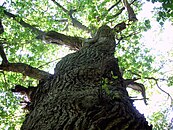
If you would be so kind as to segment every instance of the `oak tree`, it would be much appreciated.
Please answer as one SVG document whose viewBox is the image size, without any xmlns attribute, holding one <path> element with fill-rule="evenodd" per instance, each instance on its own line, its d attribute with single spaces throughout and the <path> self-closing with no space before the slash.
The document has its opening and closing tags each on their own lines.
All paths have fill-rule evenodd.
<svg viewBox="0 0 173 130">
<path fill-rule="evenodd" d="M 60 1 L 52 0 L 46 1 L 42 0 L 36 1 L 25 1 L 19 0 L 17 1 L 6 1 L 0 8 L 1 13 L 0 18 L 0 49 L 1 63 L 0 67 L 1 77 L 1 97 L 5 95 L 7 98 L 0 103 L 9 107 L 9 109 L 1 108 L 2 117 L 7 118 L 16 117 L 16 122 L 8 124 L 5 119 L 0 122 L 7 123 L 10 129 L 19 129 L 22 116 L 15 116 L 20 113 L 17 108 L 16 104 L 22 103 L 27 112 L 21 127 L 24 130 L 46 130 L 50 129 L 81 130 L 89 129 L 93 130 L 100 129 L 104 130 L 119 129 L 147 130 L 152 128 L 145 119 L 144 115 L 140 114 L 133 104 L 136 99 L 130 96 L 126 89 L 128 87 L 140 92 L 142 96 L 142 100 L 147 104 L 146 88 L 143 83 L 145 79 L 157 81 L 150 76 L 158 70 L 150 67 L 153 60 L 153 56 L 147 54 L 148 50 L 141 45 L 139 41 L 142 32 L 150 28 L 150 22 L 146 19 L 140 23 L 137 18 L 137 13 L 141 10 L 142 3 L 138 1 L 119 0 L 113 1 L 108 0 L 102 1 L 93 0 L 89 1 L 80 1 L 76 0 L 70 1 Z M 70 49 L 70 53 L 59 60 L 58 55 L 65 46 Z M 25 96 L 25 100 L 18 96 L 15 97 L 13 92 L 19 92 Z M 56 64 L 53 72 L 50 69 Z"/>
</svg>

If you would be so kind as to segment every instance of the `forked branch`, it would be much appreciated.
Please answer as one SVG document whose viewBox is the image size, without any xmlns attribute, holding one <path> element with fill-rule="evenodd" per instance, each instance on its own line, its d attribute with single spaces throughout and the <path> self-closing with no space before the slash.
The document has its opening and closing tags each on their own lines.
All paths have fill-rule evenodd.
<svg viewBox="0 0 173 130">
<path fill-rule="evenodd" d="M 84 31 L 86 31 L 90 33 L 92 31 L 90 30 L 89 30 L 87 26 L 84 25 L 71 15 L 77 10 L 68 10 L 64 8 L 64 7 L 54 0 L 52 0 L 56 5 L 64 11 L 64 12 L 70 16 L 73 26 L 78 28 Z"/>
</svg>

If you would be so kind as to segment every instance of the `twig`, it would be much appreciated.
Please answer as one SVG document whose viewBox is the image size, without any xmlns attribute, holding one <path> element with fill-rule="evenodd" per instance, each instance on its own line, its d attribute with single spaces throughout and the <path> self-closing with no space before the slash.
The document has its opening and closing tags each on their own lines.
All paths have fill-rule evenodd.
<svg viewBox="0 0 173 130">
<path fill-rule="evenodd" d="M 170 97 L 172 103 L 173 101 L 173 99 L 171 95 L 160 87 L 158 83 L 158 80 L 162 80 L 162 81 L 166 80 L 167 81 L 166 79 L 157 79 L 153 77 L 144 77 L 144 79 L 153 80 L 154 80 L 156 84 L 158 89 L 168 95 L 168 97 Z M 142 77 L 140 75 L 133 72 L 129 70 L 127 71 L 129 71 L 133 74 L 138 75 L 136 76 Z"/>
<path fill-rule="evenodd" d="M 111 10 L 121 2 L 121 0 L 118 1 L 118 2 L 111 6 L 108 10 L 108 12 Z"/>
<path fill-rule="evenodd" d="M 160 87 L 158 84 L 158 80 L 156 79 L 152 79 L 156 81 L 155 82 L 159 90 L 160 90 L 166 94 L 168 95 L 169 98 L 170 96 L 171 102 L 172 104 L 173 100 L 173 99 L 171 95 Z"/>
<path fill-rule="evenodd" d="M 64 8 L 64 7 L 54 0 L 52 0 L 57 6 L 61 8 L 64 12 L 70 16 L 73 26 L 88 32 L 89 33 L 91 33 L 91 29 L 90 31 L 87 26 L 84 25 L 71 15 L 77 10 L 70 9 L 72 10 L 68 10 Z"/>
<path fill-rule="evenodd" d="M 141 75 L 131 71 L 132 70 L 126 70 L 129 72 L 134 75 L 139 76 L 137 77 L 141 77 Z M 140 71 L 139 73 L 141 73 Z"/>
<path fill-rule="evenodd" d="M 105 18 L 106 18 L 106 15 L 115 7 L 122 1 L 120 0 L 117 2 L 108 9 L 106 13 L 105 13 L 100 17 Z M 102 19 L 98 19 L 98 23 L 100 20 Z"/>
<path fill-rule="evenodd" d="M 132 98 L 130 99 L 137 100 L 148 100 L 150 98 L 142 98 L 138 99 Z"/>
<path fill-rule="evenodd" d="M 61 58 L 58 58 L 56 59 L 46 63 L 39 66 L 38 68 L 42 68 L 44 66 L 56 61 L 60 59 Z"/>
<path fill-rule="evenodd" d="M 114 18 L 120 15 L 125 8 L 126 7 L 122 7 L 119 12 L 112 16 L 112 18 Z"/>
<path fill-rule="evenodd" d="M 132 36 L 140 33 L 141 32 L 134 32 L 132 33 L 131 33 L 127 36 L 126 36 L 123 37 L 122 35 L 121 39 L 124 39 Z"/>
</svg>

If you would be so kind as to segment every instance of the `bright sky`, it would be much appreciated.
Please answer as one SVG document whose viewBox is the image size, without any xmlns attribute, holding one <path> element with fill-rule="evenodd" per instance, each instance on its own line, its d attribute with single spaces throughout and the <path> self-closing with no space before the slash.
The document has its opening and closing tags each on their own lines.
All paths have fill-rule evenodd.
<svg viewBox="0 0 173 130">
<path fill-rule="evenodd" d="M 143 37 L 141 40 L 141 41 L 147 48 L 151 48 L 151 54 L 157 57 L 156 60 L 156 61 L 161 59 L 160 55 L 167 57 L 169 51 L 172 50 L 173 52 L 173 26 L 171 22 L 167 21 L 165 22 L 163 27 L 161 28 L 157 21 L 153 18 L 152 19 L 153 14 L 151 13 L 153 9 L 154 5 L 151 3 L 146 3 L 143 7 L 143 11 L 138 15 L 138 19 L 141 20 L 144 18 L 146 18 L 150 19 L 152 28 L 146 32 L 143 33 Z M 154 95 L 153 93 L 152 97 L 150 97 L 150 101 L 148 106 L 144 105 L 144 103 L 140 101 L 135 102 L 135 105 L 140 112 L 140 113 L 144 113 L 145 116 L 148 116 L 152 114 L 153 112 L 158 111 L 164 107 L 169 107 L 170 103 L 170 100 L 167 101 L 167 95 L 164 93 L 158 90 L 158 93 L 156 89 L 156 91 Z M 173 93 L 173 90 L 169 87 L 168 87 L 163 83 L 161 83 L 160 86 L 161 88 L 170 93 Z M 164 67 L 163 71 L 170 71 L 173 67 L 171 68 L 169 67 L 171 66 L 173 66 L 173 64 L 173 63 L 169 63 L 169 66 L 167 64 Z M 173 112 L 168 116 L 173 117 Z M 159 64 L 155 63 L 156 66 L 159 66 L 157 65 Z M 162 103 L 168 103 L 163 105 Z M 156 88 L 158 87 L 154 86 L 152 86 Z"/>
<path fill-rule="evenodd" d="M 152 48 L 152 52 L 154 53 L 170 51 L 172 48 L 173 50 L 173 34 L 172 36 L 173 30 L 173 25 L 172 27 L 171 22 L 167 21 L 165 22 L 164 26 L 161 31 L 161 29 L 159 24 L 153 17 L 152 19 L 153 14 L 151 13 L 153 9 L 154 6 L 159 6 L 159 4 L 153 4 L 149 2 L 148 2 L 143 6 L 143 10 L 138 16 L 139 20 L 143 20 L 141 19 L 146 18 L 150 19 L 152 28 L 143 34 L 143 38 L 141 39 L 145 44 L 148 48 Z"/>
<path fill-rule="evenodd" d="M 3 4 L 5 0 L 0 0 L 0 6 L 2 6 L 2 4 Z"/>
</svg>

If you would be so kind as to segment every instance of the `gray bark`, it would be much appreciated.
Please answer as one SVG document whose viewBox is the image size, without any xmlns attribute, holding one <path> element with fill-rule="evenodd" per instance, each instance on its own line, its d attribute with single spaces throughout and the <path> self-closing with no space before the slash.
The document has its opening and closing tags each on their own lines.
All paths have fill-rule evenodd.
<svg viewBox="0 0 173 130">
<path fill-rule="evenodd" d="M 114 35 L 111 30 L 108 26 L 102 26 L 99 30 L 94 40 L 89 40 L 88 45 L 84 47 L 80 50 L 74 53 L 68 55 L 64 57 L 61 61 L 57 63 L 54 76 L 53 76 L 39 84 L 36 92 L 33 98 L 34 100 L 31 104 L 31 108 L 29 113 L 26 117 L 21 128 L 23 130 L 148 130 L 153 129 L 148 124 L 143 115 L 140 114 L 134 107 L 132 101 L 129 97 L 118 67 L 118 60 L 114 56 L 115 43 L 114 39 Z M 112 78 L 112 71 L 115 76 L 118 78 Z"/>
</svg>

